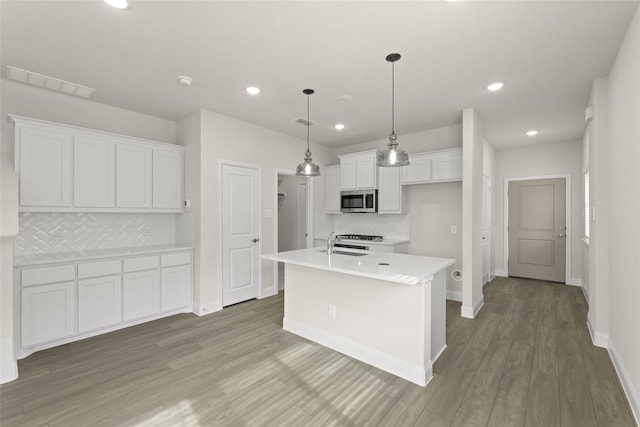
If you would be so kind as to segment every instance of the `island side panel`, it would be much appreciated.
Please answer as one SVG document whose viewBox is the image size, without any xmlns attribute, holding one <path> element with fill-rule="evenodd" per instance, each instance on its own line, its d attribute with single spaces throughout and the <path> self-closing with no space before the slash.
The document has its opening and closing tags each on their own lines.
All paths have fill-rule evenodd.
<svg viewBox="0 0 640 427">
<path fill-rule="evenodd" d="M 430 354 L 432 363 L 436 363 L 435 362 L 446 348 L 446 269 L 434 274 L 433 279 L 429 287 L 430 293 L 430 326 L 427 326 L 431 332 L 430 350 L 425 348 L 426 354 Z"/>
<path fill-rule="evenodd" d="M 285 308 L 284 329 L 292 332 L 421 385 L 425 385 L 432 377 L 430 343 L 430 294 L 425 291 L 430 285 L 406 285 L 294 265 L 285 264 Z M 335 306 L 335 318 L 331 317 L 330 305 Z"/>
</svg>

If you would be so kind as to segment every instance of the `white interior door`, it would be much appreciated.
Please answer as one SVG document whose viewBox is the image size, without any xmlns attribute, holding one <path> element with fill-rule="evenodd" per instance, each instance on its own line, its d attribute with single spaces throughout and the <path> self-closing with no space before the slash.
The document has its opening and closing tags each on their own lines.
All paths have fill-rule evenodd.
<svg viewBox="0 0 640 427">
<path fill-rule="evenodd" d="M 566 206 L 565 192 L 566 188 L 565 179 L 562 178 L 510 181 L 508 190 L 509 206 L 508 214 L 509 218 L 508 230 L 509 236 L 509 259 L 508 263 L 509 275 L 513 276 L 560 282 L 565 282 L 566 220 L 565 212 Z"/>
<path fill-rule="evenodd" d="M 307 182 L 302 182 L 298 184 L 298 248 L 303 249 L 307 247 L 307 218 L 308 214 L 307 210 L 308 196 L 308 187 Z"/>
<path fill-rule="evenodd" d="M 483 176 L 483 196 L 482 219 L 482 255 L 483 259 L 482 278 L 483 285 L 487 283 L 491 279 L 490 268 L 491 240 L 491 179 L 487 176 Z"/>
<path fill-rule="evenodd" d="M 223 289 L 222 304 L 226 306 L 258 297 L 260 260 L 259 227 L 258 172 L 257 168 L 223 164 L 222 169 L 222 229 L 223 265 L 222 269 Z"/>
</svg>

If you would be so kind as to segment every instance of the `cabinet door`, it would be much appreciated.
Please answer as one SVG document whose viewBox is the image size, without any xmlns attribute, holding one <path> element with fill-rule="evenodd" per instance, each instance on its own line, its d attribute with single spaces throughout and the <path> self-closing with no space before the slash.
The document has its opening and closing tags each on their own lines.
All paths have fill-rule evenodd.
<svg viewBox="0 0 640 427">
<path fill-rule="evenodd" d="M 163 268 L 161 272 L 161 310 L 164 312 L 189 306 L 192 303 L 191 265 L 184 265 L 175 267 Z"/>
<path fill-rule="evenodd" d="M 343 190 L 355 190 L 357 187 L 356 158 L 352 157 L 346 158 L 340 158 L 340 188 Z"/>
<path fill-rule="evenodd" d="M 405 201 L 403 189 L 401 185 L 401 168 L 395 167 L 381 167 L 378 171 L 379 176 L 378 195 L 378 214 L 401 214 L 405 213 Z"/>
<path fill-rule="evenodd" d="M 145 271 L 124 274 L 123 281 L 123 317 L 125 321 L 137 319 L 153 315 L 159 313 L 159 282 L 158 269 Z"/>
<path fill-rule="evenodd" d="M 46 130 L 18 127 L 17 131 L 19 144 L 19 164 L 20 206 L 65 207 L 71 206 L 71 182 L 72 136 L 64 133 Z"/>
<path fill-rule="evenodd" d="M 402 185 L 424 183 L 431 181 L 431 158 L 426 154 L 416 154 L 411 156 L 409 165 L 401 168 L 402 170 Z"/>
<path fill-rule="evenodd" d="M 21 295 L 21 308 L 22 346 L 27 347 L 75 335 L 75 316 L 76 312 L 75 295 L 75 281 L 50 285 L 36 286 L 23 289 Z"/>
<path fill-rule="evenodd" d="M 128 208 L 152 208 L 152 148 L 145 146 L 133 144 L 118 143 L 116 148 L 117 164 L 116 174 L 117 196 L 116 206 Z"/>
<path fill-rule="evenodd" d="M 377 182 L 376 176 L 377 170 L 375 154 L 367 154 L 356 158 L 356 167 L 357 175 L 356 184 L 358 189 L 375 189 Z"/>
<path fill-rule="evenodd" d="M 340 213 L 340 171 L 340 165 L 326 166 L 324 171 L 325 177 L 325 209 L 327 214 L 333 214 Z"/>
<path fill-rule="evenodd" d="M 171 150 L 153 149 L 153 208 L 162 208 L 181 209 L 183 196 L 183 152 Z"/>
<path fill-rule="evenodd" d="M 84 332 L 117 324 L 122 321 L 122 283 L 120 274 L 110 276 L 80 280 L 78 283 L 78 316 L 79 332 Z"/>
<path fill-rule="evenodd" d="M 74 139 L 74 196 L 74 207 L 113 207 L 115 203 L 115 144 L 109 141 L 81 136 Z"/>
<path fill-rule="evenodd" d="M 462 150 L 456 150 L 434 155 L 432 158 L 432 181 L 447 181 L 462 180 Z"/>
</svg>

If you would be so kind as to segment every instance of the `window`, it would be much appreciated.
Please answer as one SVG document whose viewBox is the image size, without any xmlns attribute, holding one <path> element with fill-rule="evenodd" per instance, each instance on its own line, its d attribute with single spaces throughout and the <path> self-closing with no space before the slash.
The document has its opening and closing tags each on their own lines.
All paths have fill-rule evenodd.
<svg viewBox="0 0 640 427">
<path fill-rule="evenodd" d="M 590 177 L 589 170 L 584 171 L 584 238 L 588 243 L 590 236 L 590 202 L 589 197 L 590 185 L 589 181 Z"/>
</svg>

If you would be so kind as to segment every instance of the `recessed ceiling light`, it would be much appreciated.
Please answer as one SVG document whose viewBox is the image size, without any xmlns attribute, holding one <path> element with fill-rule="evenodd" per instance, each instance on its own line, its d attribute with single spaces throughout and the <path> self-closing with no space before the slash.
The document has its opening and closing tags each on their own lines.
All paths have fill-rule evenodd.
<svg viewBox="0 0 640 427">
<path fill-rule="evenodd" d="M 505 83 L 499 82 L 495 82 L 491 84 L 490 83 L 487 87 L 487 90 L 492 91 L 497 91 L 503 88 L 504 84 Z"/>
<path fill-rule="evenodd" d="M 334 125 L 334 128 L 339 131 L 344 129 L 345 127 L 345 125 L 341 123 L 338 123 Z"/>
<path fill-rule="evenodd" d="M 246 88 L 246 92 L 252 95 L 256 95 L 260 93 L 262 91 L 257 87 L 251 86 Z"/>
<path fill-rule="evenodd" d="M 103 0 L 105 3 L 115 8 L 120 9 L 125 9 L 129 7 L 130 5 L 129 0 Z"/>
<path fill-rule="evenodd" d="M 537 135 L 538 133 L 538 131 L 536 130 L 530 130 L 526 132 L 526 135 L 531 137 Z"/>
<path fill-rule="evenodd" d="M 187 76 L 178 76 L 177 79 L 178 83 L 183 86 L 188 87 L 192 85 L 193 83 L 193 79 Z"/>
</svg>

